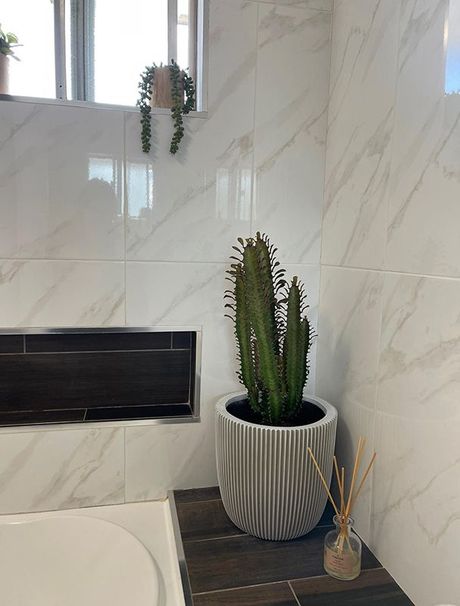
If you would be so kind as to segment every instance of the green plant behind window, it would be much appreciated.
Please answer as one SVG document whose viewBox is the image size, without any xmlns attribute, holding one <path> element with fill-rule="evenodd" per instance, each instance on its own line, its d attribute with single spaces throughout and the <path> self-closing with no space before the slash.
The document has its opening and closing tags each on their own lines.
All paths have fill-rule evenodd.
<svg viewBox="0 0 460 606">
<path fill-rule="evenodd" d="M 168 66 L 170 74 L 171 92 L 172 102 L 171 113 L 173 121 L 174 130 L 170 145 L 170 154 L 176 154 L 178 150 L 184 134 L 183 116 L 189 113 L 195 108 L 195 86 L 192 77 L 188 75 L 186 71 L 181 70 L 177 63 L 172 59 Z M 140 108 L 141 120 L 141 138 L 142 150 L 147 154 L 151 148 L 151 104 L 152 92 L 155 82 L 155 72 L 158 67 L 155 63 L 153 65 L 147 66 L 141 76 L 141 80 L 139 84 L 139 98 L 136 105 Z"/>
<path fill-rule="evenodd" d="M 304 388 L 308 375 L 308 356 L 311 343 L 311 331 L 309 322 L 305 314 L 307 308 L 303 286 L 295 276 L 289 285 L 284 278 L 285 272 L 276 259 L 276 250 L 265 235 L 257 233 L 256 238 L 238 239 L 240 246 L 235 246 L 238 256 L 232 258 L 234 262 L 228 272 L 234 288 L 226 291 L 227 306 L 231 311 L 230 317 L 234 322 L 240 368 L 237 376 L 247 389 L 249 404 L 262 423 L 273 425 L 288 425 L 295 421 L 301 412 Z"/>
<path fill-rule="evenodd" d="M 10 56 L 18 61 L 19 59 L 15 54 L 14 48 L 21 46 L 18 42 L 18 37 L 14 34 L 10 32 L 4 32 L 0 23 L 0 53 L 6 56 Z"/>
</svg>

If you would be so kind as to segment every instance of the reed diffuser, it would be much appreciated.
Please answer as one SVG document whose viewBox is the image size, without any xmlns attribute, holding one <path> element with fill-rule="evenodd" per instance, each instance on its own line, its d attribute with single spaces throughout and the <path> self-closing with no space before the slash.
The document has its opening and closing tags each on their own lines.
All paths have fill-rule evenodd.
<svg viewBox="0 0 460 606">
<path fill-rule="evenodd" d="M 337 459 L 334 455 L 334 468 L 338 485 L 340 500 L 339 508 L 333 498 L 323 474 L 311 449 L 307 449 L 317 470 L 335 512 L 333 520 L 336 528 L 328 533 L 325 538 L 324 549 L 324 569 L 330 576 L 342 580 L 352 580 L 358 577 L 361 571 L 361 558 L 362 546 L 360 538 L 353 532 L 353 520 L 351 513 L 374 463 L 376 456 L 375 451 L 359 483 L 358 478 L 365 446 L 365 439 L 360 437 L 358 443 L 348 495 L 346 494 L 345 479 L 345 470 L 342 466 L 340 472 Z"/>
</svg>

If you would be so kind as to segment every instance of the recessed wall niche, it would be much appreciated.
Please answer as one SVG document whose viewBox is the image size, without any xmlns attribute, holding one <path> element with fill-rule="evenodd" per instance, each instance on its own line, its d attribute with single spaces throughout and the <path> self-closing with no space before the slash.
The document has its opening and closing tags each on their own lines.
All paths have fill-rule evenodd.
<svg viewBox="0 0 460 606">
<path fill-rule="evenodd" d="M 198 416 L 197 347 L 199 331 L 162 331 L 146 329 L 115 328 L 111 329 L 76 329 L 9 331 L 0 332 L 0 426 L 9 426 L 142 420 L 173 418 L 192 418 Z"/>
</svg>

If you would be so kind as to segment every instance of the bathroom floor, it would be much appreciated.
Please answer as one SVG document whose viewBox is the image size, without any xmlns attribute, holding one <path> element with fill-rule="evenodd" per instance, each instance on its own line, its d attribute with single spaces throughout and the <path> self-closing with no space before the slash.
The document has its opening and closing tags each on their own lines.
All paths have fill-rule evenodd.
<svg viewBox="0 0 460 606">
<path fill-rule="evenodd" d="M 322 565 L 322 553 L 324 536 L 330 529 L 331 512 L 327 509 L 317 528 L 304 538 L 286 542 L 273 542 L 260 540 L 245 534 L 231 523 L 224 510 L 217 487 L 174 492 L 175 500 L 193 598 L 194 606 L 258 606 L 409 606 L 414 605 L 365 545 L 363 546 L 362 575 L 353 582 L 337 581 L 325 575 Z"/>
</svg>

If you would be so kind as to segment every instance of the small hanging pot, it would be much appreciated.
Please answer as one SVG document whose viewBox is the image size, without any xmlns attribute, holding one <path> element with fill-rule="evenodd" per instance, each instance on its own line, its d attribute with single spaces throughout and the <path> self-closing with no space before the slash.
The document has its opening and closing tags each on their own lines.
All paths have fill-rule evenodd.
<svg viewBox="0 0 460 606">
<path fill-rule="evenodd" d="M 0 53 L 0 94 L 9 94 L 9 58 L 6 54 Z"/>
<path fill-rule="evenodd" d="M 151 100 L 151 106 L 158 108 L 171 108 L 173 104 L 172 95 L 172 90 L 169 66 L 155 67 L 154 79 L 152 87 Z M 183 103 L 184 93 L 183 79 L 181 77 L 179 87 Z"/>
</svg>

